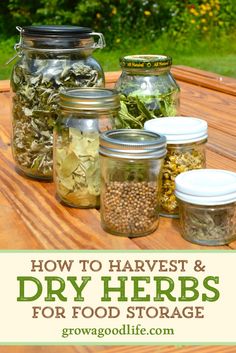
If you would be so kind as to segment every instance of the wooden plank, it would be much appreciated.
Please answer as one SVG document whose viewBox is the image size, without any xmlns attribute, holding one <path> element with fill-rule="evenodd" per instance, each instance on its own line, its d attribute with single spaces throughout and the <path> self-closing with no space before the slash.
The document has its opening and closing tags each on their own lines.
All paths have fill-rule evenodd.
<svg viewBox="0 0 236 353">
<path fill-rule="evenodd" d="M 16 346 L 12 347 L 8 346 L 1 346 L 0 349 L 0 353 L 56 353 L 96 353 L 94 352 L 99 353 L 105 348 L 101 346 L 97 347 L 89 346 L 82 346 L 78 347 L 74 346 Z"/>
<path fill-rule="evenodd" d="M 208 121 L 209 126 L 233 136 L 236 136 L 235 122 L 236 108 L 236 101 L 235 97 L 224 93 L 216 92 L 207 88 L 205 88 L 194 86 L 188 83 L 183 82 L 180 83 L 181 89 L 181 115 L 199 117 L 204 119 Z"/>
<path fill-rule="evenodd" d="M 110 347 L 90 346 L 83 347 L 85 346 L 16 346 L 12 347 L 6 346 L 2 346 L 0 349 L 0 353 L 64 353 L 194 353 L 198 352 L 203 353 L 235 353 L 235 346 L 186 346 L 185 347 L 181 346 L 114 346 Z"/>
<path fill-rule="evenodd" d="M 106 348 L 99 353 L 194 353 L 198 352 L 203 353 L 235 353 L 235 347 L 223 346 L 184 346 L 186 347 L 180 346 L 138 346 L 130 347 L 124 346 L 120 346 L 118 347 Z"/>
<path fill-rule="evenodd" d="M 212 73 L 210 74 L 205 71 L 196 69 L 194 70 L 188 68 L 184 66 L 176 66 L 172 68 L 172 72 L 177 81 L 178 80 L 189 83 L 193 85 L 199 86 L 212 89 L 212 90 L 222 92 L 231 95 L 236 96 L 236 80 L 231 78 L 227 78 L 227 77 Z"/>
<path fill-rule="evenodd" d="M 10 89 L 10 81 L 8 80 L 1 80 L 0 83 L 0 92 L 8 92 Z"/>
</svg>

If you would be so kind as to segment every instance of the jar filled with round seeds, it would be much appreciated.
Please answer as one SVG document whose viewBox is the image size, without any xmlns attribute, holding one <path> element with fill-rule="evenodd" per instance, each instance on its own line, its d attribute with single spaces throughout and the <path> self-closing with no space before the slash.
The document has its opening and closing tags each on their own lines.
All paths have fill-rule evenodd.
<svg viewBox="0 0 236 353">
<path fill-rule="evenodd" d="M 175 185 L 175 180 L 176 176 L 183 172 L 194 169 L 206 168 L 206 162 L 205 147 L 208 135 L 207 130 L 207 122 L 201 119 L 189 117 L 166 117 L 168 118 L 157 119 L 146 122 L 144 127 L 146 130 L 165 135 L 167 140 L 167 154 L 164 161 L 162 182 L 161 203 L 161 215 L 169 217 L 178 217 L 179 215 L 178 206 L 175 194 L 174 195 Z"/>
<path fill-rule="evenodd" d="M 116 84 L 116 89 L 120 92 L 121 108 L 116 125 L 117 128 L 134 128 L 136 129 L 143 128 L 145 121 L 155 118 L 178 115 L 179 105 L 179 97 L 180 89 L 170 71 L 172 62 L 171 57 L 162 55 L 131 55 L 120 58 L 120 64 L 122 73 Z"/>
<path fill-rule="evenodd" d="M 102 33 L 94 33 L 91 28 L 71 26 L 27 26 L 22 28 L 16 27 L 20 32 L 20 42 L 15 46 L 19 59 L 13 68 L 11 79 L 11 85 L 13 93 L 12 149 L 17 168 L 30 177 L 42 179 L 51 179 L 53 170 L 53 130 L 58 114 L 59 93 L 65 89 L 85 87 L 104 87 L 104 74 L 100 65 L 91 55 L 96 48 L 103 48 L 105 44 Z"/>
<path fill-rule="evenodd" d="M 222 245 L 230 243 L 236 239 L 236 173 L 224 170 L 210 169 L 202 169 L 185 172 L 176 177 L 175 181 L 176 187 L 175 194 L 178 200 L 180 217 L 180 222 L 182 234 L 185 239 L 191 242 L 203 245 Z"/>
<path fill-rule="evenodd" d="M 100 137 L 100 151 L 101 183 L 101 223 L 103 228 L 108 232 L 117 235 L 132 237 L 136 237 L 149 234 L 157 228 L 159 216 L 159 205 L 161 182 L 161 175 L 164 157 L 166 153 L 166 140 L 164 136 L 142 130 L 130 129 L 122 129 L 104 132 Z"/>
<path fill-rule="evenodd" d="M 54 130 L 54 178 L 57 195 L 62 202 L 73 207 L 86 208 L 99 207 L 100 183 L 99 156 L 99 134 L 104 131 L 114 128 L 114 122 L 119 110 L 119 96 L 117 92 L 113 90 L 93 88 L 74 90 L 69 90 L 60 94 L 60 110 L 58 120 Z"/>
</svg>

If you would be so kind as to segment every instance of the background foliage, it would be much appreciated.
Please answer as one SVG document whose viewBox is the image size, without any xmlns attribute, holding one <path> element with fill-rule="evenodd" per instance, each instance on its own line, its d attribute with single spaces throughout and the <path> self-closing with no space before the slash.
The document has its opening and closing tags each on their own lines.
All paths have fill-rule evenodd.
<svg viewBox="0 0 236 353">
<path fill-rule="evenodd" d="M 7 38 L 16 34 L 15 26 L 22 26 L 32 24 L 68 24 L 84 26 L 88 26 L 104 34 L 108 45 L 118 45 L 124 41 L 129 41 L 132 35 L 132 39 L 138 40 L 142 38 L 146 40 L 152 40 L 159 36 L 164 32 L 168 32 L 177 40 L 183 41 L 190 36 L 203 36 L 221 33 L 228 33 L 235 28 L 236 18 L 236 0 L 105 0 L 101 1 L 97 0 L 40 0 L 36 1 L 28 0 L 5 0 L 1 2 L 0 15 L 0 37 Z"/>
<path fill-rule="evenodd" d="M 166 54 L 172 56 L 174 64 L 188 65 L 230 76 L 236 77 L 236 43 L 235 39 L 236 31 L 236 0 L 0 0 L 0 79 L 9 78 L 14 61 L 8 65 L 4 64 L 15 55 L 13 46 L 19 39 L 19 34 L 15 27 L 36 24 L 68 24 L 91 27 L 94 31 L 103 32 L 108 47 L 102 50 L 97 50 L 94 54 L 101 64 L 105 71 L 112 71 L 119 70 L 119 57 L 131 54 Z"/>
</svg>

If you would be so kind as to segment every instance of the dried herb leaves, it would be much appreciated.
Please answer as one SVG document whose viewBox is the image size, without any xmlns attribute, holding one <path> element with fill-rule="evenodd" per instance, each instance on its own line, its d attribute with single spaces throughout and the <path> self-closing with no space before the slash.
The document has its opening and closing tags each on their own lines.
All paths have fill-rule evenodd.
<svg viewBox="0 0 236 353">
<path fill-rule="evenodd" d="M 233 204 L 218 206 L 202 206 L 184 204 L 183 202 L 180 202 L 181 212 L 180 211 L 181 217 L 180 219 L 184 237 L 192 242 L 207 245 L 218 245 L 227 244 L 235 238 L 236 224 L 236 214 L 235 205 Z"/>
<path fill-rule="evenodd" d="M 99 66 L 93 68 L 89 60 L 81 60 L 80 55 L 72 54 L 57 54 L 56 59 L 54 54 L 33 53 L 24 55 L 13 70 L 11 82 L 14 94 L 13 101 L 13 155 L 18 166 L 28 175 L 41 178 L 51 178 L 53 166 L 52 158 L 53 136 L 53 130 L 58 114 L 58 103 L 59 93 L 66 88 L 83 87 L 104 87 L 103 73 L 99 71 Z"/>
<path fill-rule="evenodd" d="M 175 180 L 176 176 L 183 172 L 195 169 L 205 168 L 205 155 L 204 150 L 201 146 L 197 145 L 195 147 L 189 148 L 185 146 L 176 148 L 172 147 L 167 148 L 167 154 L 164 161 L 162 181 L 161 204 L 161 211 L 163 214 L 178 215 L 178 206 L 176 198 L 174 194 L 175 186 Z"/>
<path fill-rule="evenodd" d="M 151 119 L 170 116 L 174 116 L 177 114 L 179 102 L 178 101 L 178 97 L 179 89 L 164 89 L 162 93 L 159 90 L 155 91 L 151 94 L 146 94 L 140 89 L 129 92 L 127 88 L 123 91 L 121 86 L 120 93 L 121 109 L 116 123 L 116 127 L 119 128 L 142 129 L 146 121 Z"/>
<path fill-rule="evenodd" d="M 75 128 L 69 127 L 71 128 L 64 128 L 57 137 L 57 142 L 55 146 L 55 180 L 57 188 L 57 192 L 61 200 L 70 205 L 76 207 L 94 207 L 99 205 L 100 186 L 99 163 L 98 146 L 99 148 L 99 132 L 82 132 Z"/>
</svg>

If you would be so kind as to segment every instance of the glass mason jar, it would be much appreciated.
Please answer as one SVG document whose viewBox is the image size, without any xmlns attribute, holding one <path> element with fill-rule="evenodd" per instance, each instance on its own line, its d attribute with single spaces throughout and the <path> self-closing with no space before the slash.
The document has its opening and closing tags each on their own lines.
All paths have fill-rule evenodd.
<svg viewBox="0 0 236 353">
<path fill-rule="evenodd" d="M 161 174 L 163 163 L 163 159 L 166 153 L 166 140 L 164 136 L 142 130 L 133 129 L 129 130 L 125 129 L 120 129 L 106 132 L 100 135 L 100 151 L 101 183 L 101 208 L 100 210 L 102 227 L 108 232 L 117 235 L 132 237 L 143 236 L 153 232 L 158 227 L 159 211 L 159 200 L 161 184 Z"/>
<path fill-rule="evenodd" d="M 212 246 L 228 244 L 236 239 L 236 173 L 224 170 L 210 169 L 204 169 L 185 172 L 176 177 L 176 189 L 175 193 L 179 204 L 180 220 L 181 231 L 184 238 L 193 243 Z"/>
<path fill-rule="evenodd" d="M 15 47 L 18 52 L 19 60 L 13 68 L 11 79 L 11 85 L 13 93 L 13 123 L 12 143 L 13 155 L 18 169 L 30 177 L 45 179 L 51 179 L 53 166 L 52 154 L 53 144 L 53 130 L 58 114 L 59 93 L 66 88 L 87 87 L 104 87 L 104 74 L 100 65 L 91 55 L 94 50 L 105 46 L 103 35 L 99 33 L 93 33 L 90 28 L 70 26 L 29 26 L 22 28 L 17 28 L 20 32 L 20 42 Z M 99 38 L 98 42 L 93 41 L 95 36 Z"/>
<path fill-rule="evenodd" d="M 120 106 L 118 93 L 113 90 L 94 88 L 83 89 L 69 90 L 60 95 L 60 109 L 59 117 L 54 130 L 54 179 L 56 186 L 56 192 L 60 200 L 64 203 L 73 207 L 86 208 L 99 207 L 100 185 L 99 154 L 99 133 L 114 128 L 114 123 Z"/>
<path fill-rule="evenodd" d="M 176 176 L 183 172 L 194 169 L 206 168 L 206 160 L 205 147 L 207 140 L 207 122 L 201 119 L 189 117 L 177 117 L 173 118 L 169 117 L 156 120 L 151 120 L 145 123 L 145 129 L 151 131 L 165 135 L 167 140 L 167 154 L 164 161 L 162 182 L 161 205 L 160 214 L 164 216 L 177 218 L 179 216 L 178 205 L 174 191 L 175 191 L 175 180 Z"/>
<path fill-rule="evenodd" d="M 122 69 L 122 73 L 116 84 L 116 89 L 119 91 L 121 100 L 121 109 L 119 115 L 119 119 L 117 122 L 117 128 L 143 128 L 145 121 L 155 118 L 170 116 L 175 116 L 178 114 L 179 106 L 179 97 L 180 89 L 173 77 L 170 71 L 172 61 L 171 57 L 159 55 L 133 55 L 131 56 L 126 56 L 120 59 L 120 65 Z"/>
</svg>

